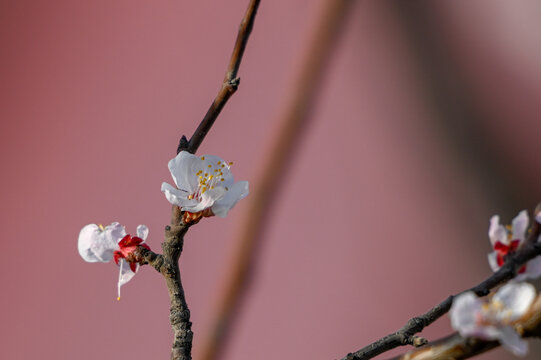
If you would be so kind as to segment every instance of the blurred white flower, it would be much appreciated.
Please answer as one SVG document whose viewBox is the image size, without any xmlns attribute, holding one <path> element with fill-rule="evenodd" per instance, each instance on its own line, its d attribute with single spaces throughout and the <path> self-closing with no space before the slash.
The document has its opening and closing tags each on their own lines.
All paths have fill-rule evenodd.
<svg viewBox="0 0 541 360">
<path fill-rule="evenodd" d="M 454 299 L 450 312 L 451 324 L 453 328 L 459 332 L 461 336 L 478 338 L 486 340 L 498 340 L 502 346 L 516 355 L 523 356 L 528 352 L 528 343 L 520 337 L 513 327 L 513 323 L 527 312 L 535 298 L 535 289 L 531 284 L 513 282 L 505 285 L 499 289 L 489 302 L 484 302 L 472 292 L 463 293 Z"/>
<path fill-rule="evenodd" d="M 213 215 L 225 217 L 230 209 L 241 199 L 248 195 L 249 191 L 248 181 L 235 182 L 230 169 L 231 164 L 216 156 L 210 155 L 197 156 L 182 150 L 175 158 L 169 161 L 168 166 L 177 188 L 167 183 L 162 183 L 161 189 L 170 203 L 179 206 L 183 211 L 191 213 L 198 213 L 209 210 L 213 213 L 204 216 Z"/>
<path fill-rule="evenodd" d="M 517 250 L 525 240 L 529 222 L 529 218 L 526 210 L 522 210 L 513 220 L 511 226 L 505 227 L 499 223 L 499 216 L 496 215 L 491 218 L 489 230 L 488 234 L 493 248 L 492 252 L 488 254 L 488 261 L 493 271 L 497 271 L 505 263 L 505 256 Z M 541 274 L 541 257 L 536 257 L 528 262 L 518 271 L 519 275 L 515 278 L 518 281 L 528 278 L 538 278 Z"/>
<path fill-rule="evenodd" d="M 115 222 L 105 227 L 101 225 L 91 224 L 87 225 L 81 230 L 78 240 L 78 249 L 79 253 L 84 260 L 88 262 L 108 262 L 114 258 L 115 263 L 120 267 L 118 283 L 118 299 L 120 299 L 120 287 L 130 281 L 138 270 L 139 264 L 131 262 L 127 262 L 126 259 L 139 245 L 151 250 L 146 244 L 143 244 L 147 237 L 149 231 L 147 226 L 141 224 L 137 228 L 137 237 L 132 237 L 126 233 L 125 228 L 117 222 Z"/>
</svg>

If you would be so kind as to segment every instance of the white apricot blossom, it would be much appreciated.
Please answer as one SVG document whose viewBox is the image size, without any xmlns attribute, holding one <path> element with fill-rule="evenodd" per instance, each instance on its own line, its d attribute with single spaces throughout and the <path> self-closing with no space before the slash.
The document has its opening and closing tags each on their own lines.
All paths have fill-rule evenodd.
<svg viewBox="0 0 541 360">
<path fill-rule="evenodd" d="M 521 247 L 525 240 L 529 223 L 529 218 L 526 210 L 522 210 L 512 221 L 512 226 L 506 226 L 499 224 L 499 215 L 494 215 L 490 221 L 490 225 L 488 234 L 493 250 L 488 256 L 489 264 L 493 271 L 497 271 L 505 263 L 505 256 L 514 252 Z M 518 272 L 517 281 L 520 281 L 529 278 L 533 279 L 541 276 L 541 257 L 536 257 L 525 264 Z"/>
<path fill-rule="evenodd" d="M 234 182 L 234 177 L 230 170 L 232 163 L 228 163 L 219 157 L 212 155 L 204 155 L 199 157 L 182 150 L 175 158 L 169 161 L 168 166 L 176 186 L 163 182 L 161 189 L 170 203 L 178 206 L 184 211 L 191 213 L 198 213 L 210 209 L 213 215 L 225 217 L 230 209 L 241 199 L 247 196 L 249 192 L 249 186 L 247 181 Z"/>
<path fill-rule="evenodd" d="M 125 228 L 117 222 L 115 222 L 105 227 L 101 225 L 91 224 L 84 226 L 79 235 L 78 242 L 78 250 L 81 257 L 88 262 L 108 262 L 114 259 L 115 263 L 120 267 L 118 283 L 118 299 L 120 299 L 120 287 L 131 280 L 139 268 L 139 264 L 127 261 L 127 257 L 139 246 L 149 249 L 148 245 L 144 244 L 149 232 L 148 227 L 144 225 L 139 225 L 136 230 L 137 236 L 132 236 L 126 233 Z"/>
<path fill-rule="evenodd" d="M 498 340 L 502 346 L 516 355 L 523 356 L 528 352 L 528 343 L 519 336 L 514 327 L 514 322 L 524 315 L 533 303 L 536 293 L 532 284 L 512 282 L 502 286 L 490 300 L 486 302 L 479 298 L 471 291 L 461 294 L 454 299 L 450 312 L 451 324 L 453 328 L 459 332 L 461 336 L 478 338 L 486 340 Z"/>
</svg>

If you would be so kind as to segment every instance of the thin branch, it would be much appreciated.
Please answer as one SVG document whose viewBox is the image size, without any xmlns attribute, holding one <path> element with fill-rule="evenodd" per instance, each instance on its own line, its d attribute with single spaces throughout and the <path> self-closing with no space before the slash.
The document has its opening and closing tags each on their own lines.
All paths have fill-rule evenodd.
<svg viewBox="0 0 541 360">
<path fill-rule="evenodd" d="M 226 276 L 224 290 L 219 296 L 218 306 L 211 331 L 203 343 L 201 360 L 211 360 L 220 358 L 234 322 L 238 319 L 237 312 L 244 297 L 257 257 L 257 250 L 262 241 L 265 223 L 286 173 L 309 119 L 314 99 L 318 92 L 325 68 L 331 56 L 350 9 L 354 2 L 350 0 L 334 0 L 322 2 L 323 6 L 315 23 L 306 49 L 302 54 L 300 65 L 295 74 L 293 85 L 286 97 L 287 101 L 284 112 L 278 116 L 279 128 L 276 134 L 276 139 L 262 164 L 257 183 L 254 187 L 258 190 L 251 196 L 248 214 L 243 220 L 232 264 Z"/>
<path fill-rule="evenodd" d="M 389 360 L 428 360 L 451 359 L 457 360 L 470 358 L 492 349 L 500 345 L 499 341 L 490 341 L 473 338 L 465 338 L 456 333 L 430 343 L 418 349 L 413 350 L 405 354 L 395 357 Z M 525 315 L 514 324 L 515 329 L 523 338 L 534 337 L 539 337 L 541 330 L 541 295 L 539 295 Z"/>
<path fill-rule="evenodd" d="M 350 353 L 341 360 L 366 360 L 397 347 L 407 345 L 421 345 L 427 341 L 419 341 L 419 337 L 414 335 L 420 332 L 427 326 L 431 324 L 450 310 L 454 297 L 459 294 L 449 297 L 422 315 L 412 318 L 400 329 L 353 353 Z M 505 264 L 496 272 L 491 276 L 476 286 L 465 291 L 472 291 L 479 296 L 485 296 L 489 294 L 490 290 L 516 276 L 518 270 L 528 261 L 541 254 L 541 245 L 537 241 L 541 231 L 541 227 L 534 219 L 528 237 L 521 247 L 514 253 L 509 255 L 505 260 Z M 537 206 L 533 217 L 541 211 L 541 204 Z"/>
<path fill-rule="evenodd" d="M 240 78 L 237 77 L 238 72 L 246 46 L 247 42 L 252 30 L 256 14 L 261 0 L 251 0 L 244 17 L 240 25 L 236 41 L 223 83 L 221 88 L 206 114 L 189 141 L 183 136 L 180 141 L 177 153 L 183 150 L 189 151 L 191 153 L 195 153 L 199 147 L 229 98 L 235 93 L 240 82 Z"/>
</svg>

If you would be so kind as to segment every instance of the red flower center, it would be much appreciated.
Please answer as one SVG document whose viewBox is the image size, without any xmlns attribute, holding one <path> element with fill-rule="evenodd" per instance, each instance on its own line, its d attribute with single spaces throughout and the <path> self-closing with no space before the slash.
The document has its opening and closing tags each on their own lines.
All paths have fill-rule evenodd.
<svg viewBox="0 0 541 360">
<path fill-rule="evenodd" d="M 134 273 L 136 270 L 136 263 L 131 261 L 128 259 L 133 253 L 137 248 L 139 246 L 141 246 L 149 250 L 150 250 L 149 246 L 145 244 L 141 244 L 144 240 L 138 237 L 133 237 L 128 234 L 118 243 L 119 247 L 119 250 L 114 251 L 113 257 L 116 264 L 118 265 L 120 258 L 125 259 L 130 263 L 130 268 Z"/>
</svg>

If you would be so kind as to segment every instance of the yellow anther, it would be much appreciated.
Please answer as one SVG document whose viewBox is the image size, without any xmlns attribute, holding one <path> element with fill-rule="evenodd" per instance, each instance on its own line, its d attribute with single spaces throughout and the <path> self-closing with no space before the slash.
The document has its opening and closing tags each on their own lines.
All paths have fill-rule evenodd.
<svg viewBox="0 0 541 360">
<path fill-rule="evenodd" d="M 219 161 L 218 160 L 217 165 L 220 165 L 221 163 L 221 161 Z"/>
<path fill-rule="evenodd" d="M 211 168 L 213 166 L 209 164 L 208 167 Z"/>
<path fill-rule="evenodd" d="M 222 168 L 226 166 L 224 165 L 223 163 L 221 166 Z"/>
<path fill-rule="evenodd" d="M 214 186 L 211 186 L 211 189 L 214 189 Z"/>
<path fill-rule="evenodd" d="M 189 195 L 188 198 L 189 200 L 193 199 L 193 195 Z"/>
<path fill-rule="evenodd" d="M 203 187 L 202 190 L 202 194 L 206 192 L 207 188 L 205 187 Z"/>
<path fill-rule="evenodd" d="M 201 160 L 205 160 L 205 157 L 203 156 L 202 155 Z"/>
<path fill-rule="evenodd" d="M 219 181 L 223 181 L 221 182 L 225 181 L 223 178 Z"/>
<path fill-rule="evenodd" d="M 493 308 L 497 310 L 503 310 L 505 307 L 504 303 L 500 301 L 493 301 L 492 304 Z"/>
<path fill-rule="evenodd" d="M 233 165 L 233 162 L 229 162 L 228 165 L 231 165 L 229 166 Z"/>
<path fill-rule="evenodd" d="M 104 231 L 105 229 L 103 225 L 101 224 L 98 225 L 98 226 L 101 231 Z"/>
<path fill-rule="evenodd" d="M 117 297 L 117 301 L 120 301 L 120 297 Z"/>
</svg>

